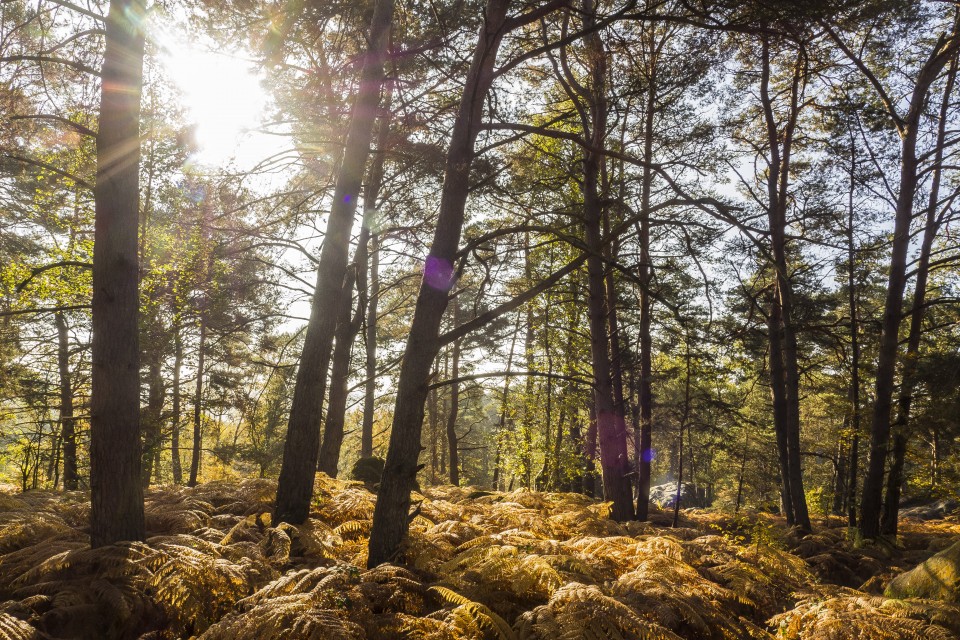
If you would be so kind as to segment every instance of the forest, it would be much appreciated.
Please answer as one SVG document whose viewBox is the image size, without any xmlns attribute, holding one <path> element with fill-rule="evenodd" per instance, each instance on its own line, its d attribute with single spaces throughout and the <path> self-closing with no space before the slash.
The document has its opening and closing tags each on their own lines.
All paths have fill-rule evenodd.
<svg viewBox="0 0 960 640">
<path fill-rule="evenodd" d="M 0 0 L 0 640 L 172 639 L 875 640 L 960 639 L 960 0 Z"/>
</svg>

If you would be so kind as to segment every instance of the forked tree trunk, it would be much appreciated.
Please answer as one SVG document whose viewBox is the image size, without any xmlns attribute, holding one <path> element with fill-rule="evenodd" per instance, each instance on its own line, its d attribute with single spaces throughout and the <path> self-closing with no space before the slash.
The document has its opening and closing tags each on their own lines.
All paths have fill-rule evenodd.
<svg viewBox="0 0 960 640">
<path fill-rule="evenodd" d="M 898 527 L 898 513 L 907 444 L 907 432 L 915 382 L 915 376 L 925 313 L 925 304 L 931 252 L 941 224 L 939 213 L 939 196 L 946 138 L 946 125 L 957 72 L 957 60 L 955 56 L 951 62 L 940 110 L 932 174 L 932 180 L 928 201 L 923 239 L 917 264 L 907 348 L 904 360 L 901 385 L 897 405 L 897 418 L 895 423 L 894 456 L 888 478 L 881 532 L 886 535 L 896 535 Z"/>
<path fill-rule="evenodd" d="M 386 463 L 375 509 L 369 547 L 368 566 L 373 567 L 393 559 L 407 533 L 409 525 L 410 492 L 415 486 L 421 442 L 421 432 L 430 371 L 441 345 L 438 336 L 454 273 L 454 262 L 462 230 L 475 142 L 481 125 L 484 103 L 493 80 L 495 60 L 505 31 L 507 11 L 511 0 L 488 0 L 484 14 L 484 20 L 474 52 L 448 148 L 438 221 L 430 252 L 426 262 L 398 381 L 393 423 Z"/>
<path fill-rule="evenodd" d="M 295 385 L 279 480 L 273 521 L 300 524 L 308 518 L 319 449 L 323 402 L 327 386 L 327 377 L 336 327 L 336 313 L 329 313 L 328 309 L 338 309 L 348 260 L 348 247 L 364 170 L 368 155 L 384 74 L 383 67 L 387 52 L 394 0 L 377 0 L 374 6 L 367 51 L 363 59 L 360 82 L 353 107 L 342 160 L 339 170 L 318 269 L 316 286 Z"/>
<path fill-rule="evenodd" d="M 910 228 L 913 217 L 913 207 L 918 183 L 919 165 L 917 154 L 917 143 L 920 125 L 930 88 L 944 67 L 960 47 L 959 21 L 955 19 L 951 35 L 940 39 L 919 71 L 910 99 L 908 113 L 902 118 L 896 113 L 894 104 L 886 105 L 901 138 L 899 190 L 896 203 L 892 247 L 877 359 L 873 413 L 870 434 L 870 450 L 863 490 L 860 515 L 860 534 L 868 540 L 879 537 L 883 486 L 890 437 L 892 401 L 895 385 L 899 332 L 906 279 L 907 256 L 910 242 Z M 859 64 L 860 70 L 870 75 L 864 64 L 831 32 L 846 54 Z"/>
<path fill-rule="evenodd" d="M 91 546 L 95 548 L 124 540 L 144 539 L 143 491 L 140 481 L 140 420 L 138 296 L 138 235 L 140 143 L 139 124 L 144 48 L 144 36 L 141 26 L 146 12 L 141 0 L 112 0 L 106 22 L 106 40 L 101 78 L 101 99 L 97 151 L 93 277 L 92 361 L 90 438 L 91 476 Z"/>
</svg>

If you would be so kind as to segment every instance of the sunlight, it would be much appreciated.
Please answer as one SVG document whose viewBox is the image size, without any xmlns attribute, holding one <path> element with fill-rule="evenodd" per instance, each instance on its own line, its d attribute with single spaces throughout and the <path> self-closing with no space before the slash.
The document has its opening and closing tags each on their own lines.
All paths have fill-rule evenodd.
<svg viewBox="0 0 960 640">
<path fill-rule="evenodd" d="M 189 120 L 196 126 L 196 139 L 200 149 L 192 160 L 200 164 L 222 166 L 233 160 L 242 166 L 251 166 L 271 153 L 268 137 L 256 131 L 269 102 L 251 62 L 243 56 L 244 52 L 228 51 L 213 52 L 195 49 L 182 45 L 169 47 L 163 57 L 164 63 L 171 77 L 183 93 L 183 104 L 187 110 Z"/>
</svg>

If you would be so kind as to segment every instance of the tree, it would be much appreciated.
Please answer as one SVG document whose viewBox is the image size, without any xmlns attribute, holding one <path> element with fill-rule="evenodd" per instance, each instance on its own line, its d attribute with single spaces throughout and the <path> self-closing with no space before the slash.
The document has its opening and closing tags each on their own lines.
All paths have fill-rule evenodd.
<svg viewBox="0 0 960 640">
<path fill-rule="evenodd" d="M 93 273 L 92 378 L 91 407 L 91 546 L 97 547 L 123 540 L 142 540 L 144 536 L 143 494 L 141 484 L 138 295 L 138 242 L 140 131 L 140 102 L 144 48 L 143 20 L 146 6 L 139 0 L 112 0 L 106 22 L 106 43 L 101 80 L 101 103 L 97 142 L 97 178 L 94 192 L 96 210 Z"/>
<path fill-rule="evenodd" d="M 323 249 L 321 253 L 315 292 L 295 386 L 274 513 L 275 520 L 299 524 L 308 517 L 320 440 L 321 413 L 338 313 L 325 313 L 326 308 L 338 309 L 347 265 L 347 247 L 373 131 L 373 125 L 384 76 L 383 64 L 386 56 L 393 11 L 393 0 L 377 0 L 371 21 L 368 49 L 364 58 L 359 85 L 352 111 L 346 143 L 334 193 Z"/>
</svg>

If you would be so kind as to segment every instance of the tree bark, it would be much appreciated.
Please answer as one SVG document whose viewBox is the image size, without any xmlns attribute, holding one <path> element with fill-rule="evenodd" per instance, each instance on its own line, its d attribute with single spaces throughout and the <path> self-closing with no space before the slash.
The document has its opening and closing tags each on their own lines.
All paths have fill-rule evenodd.
<svg viewBox="0 0 960 640">
<path fill-rule="evenodd" d="M 787 122 L 781 132 L 774 114 L 769 88 L 771 71 L 769 43 L 765 37 L 762 44 L 762 63 L 760 93 L 767 133 L 769 152 L 767 179 L 768 201 L 767 205 L 773 263 L 776 279 L 776 284 L 771 317 L 778 320 L 777 326 L 771 325 L 771 360 L 777 351 L 781 360 L 777 375 L 771 365 L 771 383 L 773 387 L 782 387 L 782 411 L 774 410 L 775 426 L 780 418 L 779 429 L 783 431 L 786 444 L 787 468 L 780 473 L 790 479 L 784 490 L 789 499 L 794 523 L 806 532 L 811 530 L 803 486 L 800 445 L 799 374 L 797 337 L 792 315 L 792 285 L 786 253 L 786 217 L 793 136 L 800 109 L 799 100 L 803 69 L 802 56 L 798 53 L 789 95 L 790 107 Z M 775 348 L 772 341 L 780 342 Z"/>
<path fill-rule="evenodd" d="M 63 466 L 63 486 L 65 490 L 78 490 L 79 479 L 77 465 L 75 422 L 73 403 L 73 392 L 69 359 L 69 331 L 63 312 L 57 312 L 54 317 L 58 335 L 58 366 L 60 389 L 60 418 Z"/>
<path fill-rule="evenodd" d="M 451 386 L 450 393 L 450 407 L 447 415 L 446 430 L 447 443 L 449 450 L 449 480 L 452 485 L 460 486 L 459 465 L 458 437 L 456 427 L 459 410 L 459 383 L 454 382 Z M 461 345 L 461 340 L 457 339 L 453 344 L 452 352 L 451 379 L 457 379 L 459 375 L 459 365 Z M 454 318 L 458 315 L 455 309 Z"/>
<path fill-rule="evenodd" d="M 183 356 L 183 347 L 181 333 L 181 323 L 178 315 L 174 321 L 174 355 L 172 401 L 171 432 L 171 456 L 173 479 L 175 485 L 182 484 L 182 465 L 180 455 L 181 399 L 180 379 Z"/>
<path fill-rule="evenodd" d="M 146 11 L 140 0 L 113 0 L 105 23 L 106 41 L 101 79 L 101 99 L 97 147 L 93 281 L 91 425 L 91 546 L 95 548 L 124 540 L 143 540 L 144 536 L 143 492 L 140 482 L 140 431 L 138 295 L 138 237 L 140 140 L 139 123 L 144 47 L 144 35 L 140 27 Z"/>
<path fill-rule="evenodd" d="M 154 348 L 150 354 L 150 358 L 148 366 L 148 401 L 145 414 L 141 417 L 144 423 L 143 436 L 142 469 L 141 481 L 144 489 L 148 488 L 154 470 L 153 466 L 156 454 L 161 445 L 162 423 L 162 414 L 164 398 L 164 383 L 162 378 L 160 352 L 159 348 Z"/>
<path fill-rule="evenodd" d="M 923 328 L 927 285 L 932 247 L 940 227 L 938 212 L 943 159 L 946 137 L 946 125 L 957 72 L 957 60 L 956 55 L 951 62 L 940 110 L 930 190 L 923 238 L 917 263 L 907 348 L 903 362 L 902 381 L 898 398 L 894 442 L 894 457 L 889 474 L 881 528 L 881 534 L 896 535 L 898 527 L 898 513 L 907 444 L 907 430 L 913 396 L 914 380 Z"/>
<path fill-rule="evenodd" d="M 356 314 L 351 317 L 355 276 L 358 269 L 366 269 L 366 264 L 360 265 L 361 260 L 365 263 L 365 258 L 360 258 L 361 246 L 357 246 L 358 257 L 354 262 L 354 267 L 348 270 L 343 283 L 330 379 L 329 399 L 324 424 L 324 432 L 318 456 L 318 469 L 331 477 L 337 477 L 339 460 L 344 436 L 345 414 L 348 397 L 348 382 L 351 350 L 360 326 L 364 305 L 362 301 L 358 302 Z M 361 243 L 367 239 L 362 236 Z"/>
<path fill-rule="evenodd" d="M 493 80 L 495 60 L 504 34 L 510 0 L 488 0 L 484 14 L 484 23 L 479 34 L 448 148 L 438 221 L 430 252 L 426 262 L 398 381 L 393 423 L 386 463 L 374 514 L 367 565 L 373 567 L 393 559 L 407 533 L 409 525 L 410 492 L 416 485 L 424 408 L 430 371 L 440 347 L 438 336 L 441 321 L 448 302 L 448 292 L 453 283 L 454 262 L 463 226 L 475 141 L 481 125 L 484 103 Z"/>
<path fill-rule="evenodd" d="M 207 330 L 206 314 L 201 309 L 200 316 L 197 374 L 194 397 L 193 414 L 193 447 L 191 457 L 191 463 L 188 486 L 193 487 L 197 485 L 202 453 L 202 422 L 203 380 L 205 365 Z"/>
<path fill-rule="evenodd" d="M 273 521 L 300 524 L 308 518 L 318 455 L 323 402 L 336 324 L 336 314 L 325 311 L 339 308 L 344 275 L 347 267 L 349 241 L 381 91 L 394 5 L 393 0 L 376 0 L 371 23 L 368 49 L 363 59 L 360 82 L 352 112 L 319 264 L 315 291 L 295 386 L 279 480 Z"/>
<path fill-rule="evenodd" d="M 860 532 L 865 539 L 873 539 L 879 536 L 884 476 L 890 438 L 892 401 L 895 384 L 899 332 L 906 279 L 907 256 L 910 240 L 910 227 L 913 216 L 913 205 L 918 183 L 919 162 L 916 153 L 919 128 L 930 86 L 950 59 L 960 43 L 956 22 L 948 43 L 938 42 L 938 47 L 920 70 L 911 96 L 909 112 L 897 127 L 901 135 L 901 152 L 899 186 L 894 224 L 894 229 L 886 296 L 881 324 L 881 334 L 878 351 L 869 458 L 864 482 L 860 516 Z"/>
<path fill-rule="evenodd" d="M 376 367 L 378 312 L 380 289 L 379 264 L 380 248 L 378 210 L 378 206 L 384 173 L 384 166 L 392 116 L 390 109 L 392 98 L 392 84 L 388 83 L 384 103 L 385 114 L 381 117 L 377 134 L 376 151 L 373 158 L 364 195 L 365 212 L 364 217 L 364 226 L 369 232 L 369 289 L 365 333 L 365 370 L 366 376 L 362 425 L 361 430 L 361 457 L 371 457 L 373 453 L 373 435 L 377 373 Z"/>
</svg>

